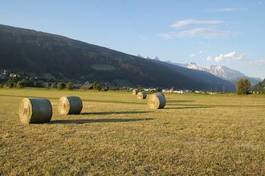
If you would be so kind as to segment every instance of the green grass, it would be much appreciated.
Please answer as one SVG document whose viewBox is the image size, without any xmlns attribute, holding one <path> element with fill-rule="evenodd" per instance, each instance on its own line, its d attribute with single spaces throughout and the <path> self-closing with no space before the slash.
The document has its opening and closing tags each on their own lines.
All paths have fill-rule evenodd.
<svg viewBox="0 0 265 176">
<path fill-rule="evenodd" d="M 167 95 L 167 105 L 165 109 L 153 111 L 147 107 L 145 100 L 139 100 L 130 93 L 120 92 L 67 91 L 32 89 L 0 89 L 0 175 L 140 175 L 265 175 L 265 96 L 207 95 Z M 18 118 L 18 104 L 21 99 L 28 96 L 39 97 L 49 97 L 54 107 L 54 113 L 51 123 L 45 124 L 21 125 Z M 81 115 L 61 116 L 57 114 L 57 106 L 58 98 L 64 95 L 80 95 L 84 101 L 84 108 Z"/>
</svg>

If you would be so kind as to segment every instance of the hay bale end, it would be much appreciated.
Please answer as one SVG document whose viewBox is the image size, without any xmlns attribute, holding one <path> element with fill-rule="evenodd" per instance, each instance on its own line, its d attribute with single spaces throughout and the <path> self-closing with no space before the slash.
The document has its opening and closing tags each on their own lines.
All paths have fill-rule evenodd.
<svg viewBox="0 0 265 176">
<path fill-rule="evenodd" d="M 59 114 L 63 115 L 74 114 L 80 114 L 82 110 L 83 106 L 83 104 L 81 98 L 77 96 L 64 96 L 59 99 L 59 103 L 58 108 Z"/>
<path fill-rule="evenodd" d="M 50 121 L 52 116 L 52 106 L 49 100 L 48 99 L 40 98 L 25 98 L 20 102 L 19 109 L 19 116 L 21 123 L 25 124 L 36 123 L 46 123 Z"/>
<path fill-rule="evenodd" d="M 138 89 L 133 89 L 132 92 L 133 95 L 137 95 L 139 91 Z"/>
<path fill-rule="evenodd" d="M 147 103 L 149 107 L 149 108 L 154 109 L 161 109 L 165 107 L 166 105 L 166 99 L 164 95 L 164 94 L 157 92 L 159 93 L 155 93 L 148 96 L 148 100 Z"/>
<path fill-rule="evenodd" d="M 140 99 L 146 99 L 147 95 L 147 93 L 143 91 L 144 92 L 138 92 L 137 94 L 137 98 Z"/>
</svg>

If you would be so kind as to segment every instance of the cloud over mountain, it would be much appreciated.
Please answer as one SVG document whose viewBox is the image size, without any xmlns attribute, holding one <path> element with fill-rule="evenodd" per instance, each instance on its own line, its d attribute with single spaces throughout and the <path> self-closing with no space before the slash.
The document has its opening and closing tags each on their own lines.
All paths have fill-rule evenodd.
<svg viewBox="0 0 265 176">
<path fill-rule="evenodd" d="M 237 60 L 241 60 L 245 58 L 245 55 L 244 54 L 233 51 L 231 52 L 230 52 L 226 54 L 221 54 L 217 56 L 213 56 L 213 57 L 210 56 L 206 59 L 209 61 L 221 62 L 224 61 Z"/>
<path fill-rule="evenodd" d="M 232 35 L 232 32 L 223 28 L 222 25 L 226 23 L 225 22 L 221 20 L 207 20 L 189 19 L 185 19 L 183 20 L 179 20 L 170 25 L 170 27 L 174 29 L 174 31 L 164 32 L 165 33 L 160 33 L 159 36 L 167 39 L 180 38 L 193 38 L 197 37 L 210 39 L 208 38 L 222 38 L 227 37 Z"/>
<path fill-rule="evenodd" d="M 204 20 L 188 19 L 184 19 L 186 20 L 181 20 L 177 21 L 170 26 L 173 28 L 180 28 L 189 26 L 198 25 L 217 25 L 225 23 L 223 22 L 225 21 L 217 20 Z"/>
</svg>

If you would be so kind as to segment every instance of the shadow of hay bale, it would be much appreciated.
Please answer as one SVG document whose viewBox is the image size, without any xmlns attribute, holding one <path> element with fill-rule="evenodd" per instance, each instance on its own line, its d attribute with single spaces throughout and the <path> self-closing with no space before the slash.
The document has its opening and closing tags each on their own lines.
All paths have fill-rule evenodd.
<svg viewBox="0 0 265 176">
<path fill-rule="evenodd" d="M 106 115 L 121 114 L 139 114 L 146 113 L 150 113 L 153 111 L 121 111 L 117 112 L 86 112 L 79 114 L 82 115 Z"/>
<path fill-rule="evenodd" d="M 208 106 L 184 106 L 170 107 L 171 106 L 164 108 L 166 109 L 194 109 L 207 108 L 211 108 Z"/>
<path fill-rule="evenodd" d="M 79 119 L 63 120 L 54 120 L 49 123 L 50 124 L 78 124 L 95 123 L 123 123 L 142 121 L 146 121 L 153 120 L 153 118 L 125 118 L 127 119 L 117 118 L 114 119 L 110 118 L 106 118 L 102 119 Z"/>
<path fill-rule="evenodd" d="M 168 105 L 170 103 L 188 103 L 195 102 L 195 100 L 169 100 L 167 101 Z"/>
</svg>

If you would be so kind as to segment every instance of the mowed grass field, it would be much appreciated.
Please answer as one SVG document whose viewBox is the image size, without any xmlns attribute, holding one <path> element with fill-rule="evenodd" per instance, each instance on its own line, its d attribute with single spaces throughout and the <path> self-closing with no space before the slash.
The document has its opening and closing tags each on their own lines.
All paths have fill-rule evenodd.
<svg viewBox="0 0 265 176">
<path fill-rule="evenodd" d="M 0 175 L 265 175 L 265 96 L 209 95 L 167 95 L 167 105 L 165 109 L 159 110 L 150 110 L 146 104 L 146 100 L 139 100 L 130 93 L 126 92 L 64 91 L 37 89 L 0 89 Z M 23 97 L 45 97 L 50 99 L 53 105 L 53 113 L 52 122 L 45 124 L 34 124 L 27 126 L 21 124 L 18 117 L 18 104 Z M 79 95 L 83 100 L 84 107 L 81 115 L 60 116 L 57 112 L 57 106 L 58 98 L 64 95 Z"/>
</svg>

